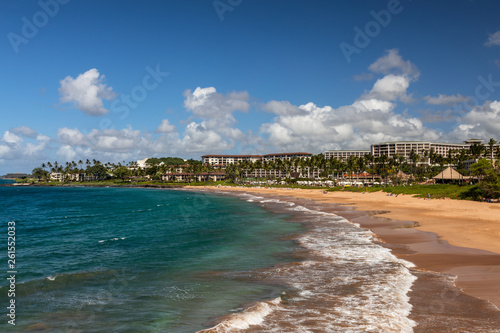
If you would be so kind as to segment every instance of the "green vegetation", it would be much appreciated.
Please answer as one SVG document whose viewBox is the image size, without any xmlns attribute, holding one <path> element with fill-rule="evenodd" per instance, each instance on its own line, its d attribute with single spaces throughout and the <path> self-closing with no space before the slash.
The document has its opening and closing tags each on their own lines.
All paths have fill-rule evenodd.
<svg viewBox="0 0 500 333">
<path fill-rule="evenodd" d="M 151 158 L 147 159 L 146 163 L 150 165 L 159 165 L 162 163 L 166 165 L 176 165 L 174 166 L 186 164 L 186 163 L 183 158 L 173 157 L 163 157 L 161 158 Z"/>
<path fill-rule="evenodd" d="M 337 186 L 329 189 L 327 190 L 332 192 L 337 191 L 358 192 L 376 192 L 381 191 L 385 188 L 379 187 L 347 187 Z"/>
<path fill-rule="evenodd" d="M 440 199 L 445 198 L 474 200 L 478 198 L 471 198 L 469 192 L 478 186 L 464 185 L 456 185 L 440 184 L 438 185 L 419 185 L 405 186 L 401 185 L 397 186 L 379 187 L 336 187 L 329 190 L 330 191 L 368 192 L 376 192 L 381 191 L 397 195 L 401 194 L 408 195 L 412 195 L 416 197 L 425 198 Z"/>
<path fill-rule="evenodd" d="M 122 179 L 123 182 L 126 178 L 130 177 L 131 173 L 130 169 L 124 166 L 118 166 L 114 171 L 114 176 L 117 178 Z"/>
<path fill-rule="evenodd" d="M 422 198 L 427 198 L 440 199 L 444 198 L 459 199 L 464 191 L 466 191 L 471 187 L 468 185 L 454 185 L 441 184 L 437 185 L 422 185 L 404 186 L 400 186 L 385 188 L 384 192 L 395 194 L 407 194 Z"/>
<path fill-rule="evenodd" d="M 475 192 L 485 198 L 490 199 L 500 199 L 500 170 L 494 167 L 493 163 L 489 160 L 485 159 L 480 159 L 479 161 L 471 166 L 471 173 L 478 177 L 479 181 L 478 188 Z"/>
</svg>

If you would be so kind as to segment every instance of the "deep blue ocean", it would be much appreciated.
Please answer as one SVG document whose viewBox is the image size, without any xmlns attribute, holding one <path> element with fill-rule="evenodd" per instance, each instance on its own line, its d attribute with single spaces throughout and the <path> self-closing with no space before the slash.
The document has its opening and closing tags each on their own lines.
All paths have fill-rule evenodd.
<svg viewBox="0 0 500 333">
<path fill-rule="evenodd" d="M 268 212 L 258 205 L 232 197 L 176 190 L 120 188 L 78 188 L 0 187 L 0 212 L 2 248 L 0 252 L 1 271 L 0 296 L 3 320 L 0 324 L 0 331 L 11 332 L 37 331 L 50 332 L 192 332 L 212 326 L 216 318 L 238 310 L 244 304 L 277 297 L 283 288 L 267 285 L 243 278 L 246 272 L 270 266 L 279 262 L 287 262 L 296 245 L 285 237 L 300 231 L 300 225 L 288 222 L 287 216 Z M 9 299 L 7 244 L 8 222 L 15 222 L 16 326 L 7 325 L 6 315 Z"/>
</svg>

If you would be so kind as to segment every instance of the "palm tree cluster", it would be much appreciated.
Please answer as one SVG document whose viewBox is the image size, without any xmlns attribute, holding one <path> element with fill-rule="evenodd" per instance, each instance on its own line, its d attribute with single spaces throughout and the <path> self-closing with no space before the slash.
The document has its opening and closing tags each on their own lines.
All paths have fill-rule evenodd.
<svg viewBox="0 0 500 333">
<path fill-rule="evenodd" d="M 31 175 L 39 180 L 46 180 L 55 179 L 66 182 L 75 181 L 96 181 L 108 179 L 121 179 L 123 180 L 132 178 L 139 179 L 146 179 L 161 180 L 163 175 L 167 173 L 175 173 L 180 169 L 186 173 L 190 173 L 194 175 L 206 172 L 212 172 L 215 170 L 211 167 L 203 164 L 199 161 L 192 159 L 186 161 L 181 158 L 151 158 L 146 161 L 145 167 L 140 167 L 136 161 L 112 163 L 103 163 L 97 159 L 82 161 L 83 160 L 67 162 L 61 165 L 58 161 L 43 163 L 40 167 L 34 168 Z"/>
<path fill-rule="evenodd" d="M 88 158 L 85 162 L 83 160 L 67 162 L 65 164 L 61 164 L 56 161 L 52 163 L 50 161 L 41 165 L 33 170 L 32 175 L 36 177 L 40 180 L 43 179 L 47 180 L 51 178 L 51 175 L 57 175 L 59 180 L 64 181 L 69 181 L 73 180 L 77 181 L 88 180 L 102 180 L 107 178 L 114 172 L 120 172 L 120 168 L 124 167 L 121 162 L 117 164 L 113 163 L 106 163 L 104 164 L 94 158 L 91 162 Z M 135 162 L 131 162 L 127 165 L 131 165 Z"/>
</svg>

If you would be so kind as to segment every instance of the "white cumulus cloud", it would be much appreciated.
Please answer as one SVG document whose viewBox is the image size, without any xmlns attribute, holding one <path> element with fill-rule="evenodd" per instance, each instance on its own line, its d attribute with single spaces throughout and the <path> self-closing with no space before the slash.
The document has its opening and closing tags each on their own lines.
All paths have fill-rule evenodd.
<svg viewBox="0 0 500 333">
<path fill-rule="evenodd" d="M 485 43 L 486 46 L 499 46 L 500 44 L 500 31 L 497 31 L 496 33 L 490 34 L 488 39 Z"/>
<path fill-rule="evenodd" d="M 382 56 L 369 66 L 369 70 L 375 73 L 387 74 L 404 75 L 409 76 L 413 78 L 418 78 L 420 73 L 416 65 L 415 65 L 409 61 L 404 61 L 399 53 L 399 49 L 391 49 L 386 51 L 386 55 Z"/>
<path fill-rule="evenodd" d="M 373 87 L 369 93 L 361 97 L 361 99 L 376 99 L 386 101 L 394 101 L 398 99 L 407 99 L 408 97 L 406 93 L 409 87 L 410 83 L 410 79 L 405 76 L 400 76 L 389 74 L 380 79 L 376 81 Z"/>
<path fill-rule="evenodd" d="M 170 123 L 168 119 L 163 119 L 161 123 L 158 127 L 156 131 L 156 132 L 163 133 L 171 133 L 176 131 L 176 129 L 175 125 L 170 124 Z"/>
<path fill-rule="evenodd" d="M 329 106 L 320 107 L 313 103 L 309 103 L 299 106 L 295 106 L 288 102 L 283 102 L 267 104 L 266 108 L 270 109 L 277 115 L 272 122 L 263 124 L 260 129 L 261 134 L 267 138 L 267 145 L 261 150 L 292 151 L 300 150 L 317 153 L 330 149 L 369 149 L 371 144 L 382 141 L 407 140 L 436 140 L 441 137 L 441 132 L 425 127 L 420 119 L 401 114 L 395 112 L 397 106 L 396 101 L 409 98 L 407 91 L 412 80 L 404 75 L 388 74 L 382 78 L 376 81 L 372 89 L 350 105 L 340 106 L 336 108 Z"/>
<path fill-rule="evenodd" d="M 116 94 L 111 87 L 107 87 L 103 82 L 105 77 L 99 73 L 97 69 L 93 68 L 75 78 L 68 76 L 60 81 L 60 86 L 59 90 L 61 103 L 67 103 L 72 102 L 80 110 L 92 116 L 99 116 L 107 113 L 109 110 L 104 107 L 103 100 L 110 100 L 115 98 Z"/>
<path fill-rule="evenodd" d="M 6 131 L 3 136 L 2 139 L 2 141 L 9 145 L 14 146 L 16 146 L 22 143 L 23 141 L 23 139 L 19 136 L 9 131 Z"/>
<path fill-rule="evenodd" d="M 65 161 L 74 161 L 77 154 L 73 148 L 69 145 L 61 145 L 57 152 L 58 157 Z"/>
<path fill-rule="evenodd" d="M 223 94 L 217 93 L 215 87 L 209 87 L 205 88 L 197 87 L 193 92 L 187 89 L 184 93 L 185 98 L 184 105 L 188 110 L 192 111 L 195 116 L 207 118 L 217 118 L 232 117 L 232 113 L 236 111 L 249 111 L 250 105 L 248 102 L 249 96 L 247 92 L 232 92 L 225 95 Z"/>
<path fill-rule="evenodd" d="M 11 132 L 16 134 L 22 136 L 30 138 L 36 138 L 38 134 L 37 134 L 36 130 L 33 129 L 27 126 L 24 125 L 20 127 L 11 128 L 10 131 Z"/>
<path fill-rule="evenodd" d="M 59 129 L 57 135 L 58 140 L 63 144 L 73 146 L 80 145 L 78 146 L 83 146 L 87 145 L 87 140 L 84 134 L 82 133 L 77 129 L 76 128 L 72 129 L 64 127 Z"/>
<path fill-rule="evenodd" d="M 217 133 L 213 130 L 207 129 L 204 123 L 200 123 L 190 122 L 186 127 L 184 136 L 181 143 L 185 150 L 190 153 L 199 152 L 199 153 L 212 152 L 219 152 L 233 148 L 234 144 L 228 142 L 222 138 L 222 136 Z"/>
<path fill-rule="evenodd" d="M 461 94 L 453 95 L 447 95 L 439 94 L 437 97 L 427 96 L 424 97 L 424 101 L 425 100 L 427 104 L 434 105 L 456 105 L 465 102 L 469 101 L 472 99 L 470 97 L 462 96 Z"/>
<path fill-rule="evenodd" d="M 40 158 L 45 155 L 46 151 L 49 147 L 51 140 L 49 137 L 38 133 L 35 138 L 29 138 L 25 141 L 22 137 L 10 131 L 5 131 L 0 141 L 0 159 L 19 160 L 27 161 Z M 15 128 L 14 131 L 22 134 L 23 130 L 18 131 Z M 30 130 L 27 134 L 31 134 Z"/>
<path fill-rule="evenodd" d="M 482 106 L 477 106 L 468 112 L 460 119 L 460 123 L 449 135 L 449 137 L 456 141 L 461 141 L 472 138 L 481 138 L 486 140 L 489 138 L 498 138 L 498 133 L 500 133 L 500 101 L 486 101 Z"/>
<path fill-rule="evenodd" d="M 262 105 L 262 109 L 268 112 L 276 114 L 285 116 L 286 115 L 295 115 L 304 114 L 305 112 L 301 109 L 294 105 L 293 105 L 288 101 L 270 101 Z"/>
</svg>

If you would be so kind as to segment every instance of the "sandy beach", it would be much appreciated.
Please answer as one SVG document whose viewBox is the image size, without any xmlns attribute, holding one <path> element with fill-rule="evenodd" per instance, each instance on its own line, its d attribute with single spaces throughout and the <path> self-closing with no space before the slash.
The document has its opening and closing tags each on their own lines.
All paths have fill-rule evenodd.
<svg viewBox="0 0 500 333">
<path fill-rule="evenodd" d="M 423 200 L 408 195 L 390 196 L 382 192 L 366 193 L 340 192 L 330 192 L 326 194 L 320 190 L 228 187 L 204 187 L 207 189 L 229 191 L 241 191 L 255 194 L 290 197 L 300 199 L 306 199 L 328 204 L 342 204 L 347 208 L 341 215 L 374 232 L 380 240 L 389 246 L 397 256 L 414 263 L 421 272 L 432 271 L 457 276 L 455 283 L 465 293 L 490 302 L 500 308 L 500 204 L 444 199 Z"/>
</svg>

